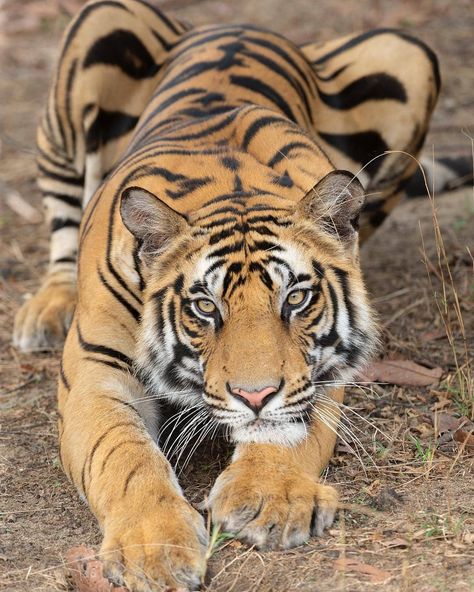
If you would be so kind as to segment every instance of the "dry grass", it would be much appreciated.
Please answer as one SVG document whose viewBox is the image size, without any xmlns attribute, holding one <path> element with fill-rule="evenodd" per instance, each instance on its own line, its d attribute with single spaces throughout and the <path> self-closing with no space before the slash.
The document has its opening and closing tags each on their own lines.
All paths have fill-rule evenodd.
<svg viewBox="0 0 474 592">
<path fill-rule="evenodd" d="M 426 251 L 423 230 L 420 226 L 423 257 L 432 294 L 448 340 L 455 366 L 455 371 L 447 376 L 445 382 L 445 388 L 452 398 L 458 412 L 474 420 L 474 392 L 473 343 L 464 319 L 463 308 L 469 305 L 469 298 L 473 302 L 474 292 L 474 283 L 471 287 L 471 292 L 466 295 L 466 303 L 462 302 L 455 283 L 442 229 L 439 222 L 435 198 L 431 191 L 427 187 L 427 192 L 431 208 L 432 218 L 432 228 L 436 249 L 436 254 L 434 263 L 429 257 Z M 474 273 L 474 260 L 470 247 L 466 243 L 465 248 L 466 260 Z M 440 287 L 436 286 L 433 280 L 433 275 L 438 280 Z M 474 165 L 474 146 L 473 148 L 473 167 Z M 472 207 L 474 212 L 474 193 Z"/>
</svg>

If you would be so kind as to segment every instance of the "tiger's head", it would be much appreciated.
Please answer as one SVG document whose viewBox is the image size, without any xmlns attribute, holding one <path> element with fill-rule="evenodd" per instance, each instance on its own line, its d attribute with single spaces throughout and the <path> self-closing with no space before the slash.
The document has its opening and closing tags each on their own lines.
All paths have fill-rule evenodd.
<svg viewBox="0 0 474 592">
<path fill-rule="evenodd" d="M 121 213 L 125 225 L 136 237 L 146 272 L 145 300 L 138 342 L 137 363 L 141 378 L 150 391 L 183 407 L 205 409 L 216 422 L 227 427 L 234 441 L 295 443 L 304 438 L 317 396 L 329 387 L 352 380 L 373 351 L 376 340 L 376 329 L 361 275 L 358 254 L 358 217 L 363 204 L 364 190 L 352 174 L 342 171 L 326 173 L 299 203 L 262 192 L 230 196 L 224 205 L 217 201 L 186 216 L 178 213 L 149 191 L 140 187 L 130 187 L 122 194 Z"/>
</svg>

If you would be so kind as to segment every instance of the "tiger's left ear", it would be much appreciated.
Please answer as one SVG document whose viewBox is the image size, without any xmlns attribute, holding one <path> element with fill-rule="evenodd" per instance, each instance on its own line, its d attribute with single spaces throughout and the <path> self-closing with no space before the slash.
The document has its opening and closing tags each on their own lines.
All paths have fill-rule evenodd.
<svg viewBox="0 0 474 592">
<path fill-rule="evenodd" d="M 299 202 L 296 211 L 305 218 L 309 219 L 326 231 L 338 236 L 342 242 L 351 246 L 358 237 L 359 218 L 364 202 L 364 190 L 358 179 L 351 172 L 340 170 L 331 172 L 321 179 L 305 197 Z"/>
<path fill-rule="evenodd" d="M 167 205 L 156 196 L 143 188 L 137 187 L 129 187 L 122 193 L 121 198 L 120 213 L 124 224 L 140 243 L 140 256 L 147 262 L 164 252 L 174 238 L 184 233 L 189 229 L 189 225 L 184 216 L 180 214 Z"/>
</svg>

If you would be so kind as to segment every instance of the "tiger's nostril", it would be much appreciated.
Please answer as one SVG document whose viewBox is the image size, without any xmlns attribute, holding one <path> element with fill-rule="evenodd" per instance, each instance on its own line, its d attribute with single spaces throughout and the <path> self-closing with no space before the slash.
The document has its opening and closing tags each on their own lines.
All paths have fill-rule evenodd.
<svg viewBox="0 0 474 592">
<path fill-rule="evenodd" d="M 239 387 L 232 388 L 230 392 L 234 397 L 240 400 L 254 411 L 258 411 L 264 407 L 273 397 L 278 392 L 279 388 L 271 386 L 268 386 L 258 391 L 248 391 Z"/>
</svg>

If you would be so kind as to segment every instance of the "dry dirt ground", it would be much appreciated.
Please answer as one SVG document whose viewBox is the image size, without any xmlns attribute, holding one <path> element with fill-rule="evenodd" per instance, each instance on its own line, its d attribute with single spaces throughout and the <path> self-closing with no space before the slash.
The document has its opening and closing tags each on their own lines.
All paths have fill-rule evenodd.
<svg viewBox="0 0 474 592">
<path fill-rule="evenodd" d="M 474 206 L 472 187 L 436 197 L 438 218 L 445 244 L 446 261 L 438 266 L 439 236 L 436 241 L 429 199 L 413 200 L 402 205 L 363 250 L 363 267 L 384 331 L 385 354 L 443 368 L 443 378 L 438 386 L 420 388 L 377 385 L 368 390 L 355 389 L 348 394 L 349 415 L 360 443 L 349 437 L 352 448 L 359 448 L 360 459 L 341 443 L 325 477 L 338 486 L 345 505 L 329 534 L 288 552 L 259 553 L 228 539 L 211 557 L 205 590 L 215 592 L 352 591 L 377 589 L 386 591 L 455 592 L 474 590 L 474 488 L 472 448 L 439 439 L 430 417 L 441 410 L 456 418 L 473 414 L 472 365 L 474 334 L 473 224 Z M 17 353 L 9 344 L 13 318 L 24 297 L 36 290 L 47 261 L 47 232 L 41 223 L 32 223 L 8 208 L 5 198 L 16 191 L 40 212 L 40 200 L 34 181 L 34 127 L 44 97 L 61 30 L 79 1 L 8 0 L 1 3 L 0 59 L 1 195 L 0 288 L 1 292 L 0 371 L 0 589 L 11 591 L 68 589 L 62 566 L 67 548 L 83 543 L 96 548 L 101 538 L 96 523 L 60 470 L 56 445 L 55 383 L 59 353 L 28 355 Z M 452 155 L 470 151 L 470 141 L 460 130 L 473 131 L 473 46 L 474 14 L 470 1 L 366 1 L 244 0 L 240 2 L 164 0 L 161 5 L 192 22 L 247 21 L 272 27 L 299 41 L 323 39 L 374 26 L 401 26 L 427 40 L 440 54 L 444 88 L 426 149 Z M 226 461 L 226 452 L 200 450 L 181 479 L 191 500 L 199 502 Z M 456 296 L 450 281 L 445 262 L 450 265 Z M 456 316 L 456 297 L 464 325 Z M 446 338 L 445 321 L 452 340 Z"/>
</svg>

